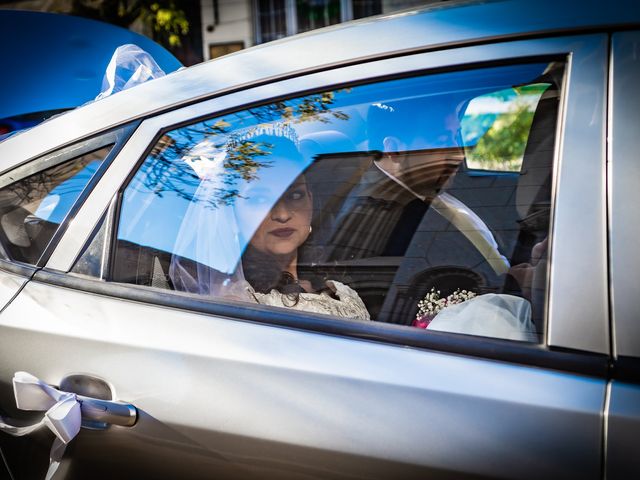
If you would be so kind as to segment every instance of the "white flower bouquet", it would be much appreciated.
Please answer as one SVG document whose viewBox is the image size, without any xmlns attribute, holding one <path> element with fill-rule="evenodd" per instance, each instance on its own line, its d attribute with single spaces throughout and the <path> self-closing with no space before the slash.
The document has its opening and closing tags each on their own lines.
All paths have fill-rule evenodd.
<svg viewBox="0 0 640 480">
<path fill-rule="evenodd" d="M 418 304 L 418 311 L 412 325 L 419 328 L 427 328 L 435 316 L 446 307 L 461 303 L 472 298 L 476 297 L 476 293 L 466 290 L 458 289 L 446 297 L 440 298 L 440 292 L 433 287 Z"/>
</svg>

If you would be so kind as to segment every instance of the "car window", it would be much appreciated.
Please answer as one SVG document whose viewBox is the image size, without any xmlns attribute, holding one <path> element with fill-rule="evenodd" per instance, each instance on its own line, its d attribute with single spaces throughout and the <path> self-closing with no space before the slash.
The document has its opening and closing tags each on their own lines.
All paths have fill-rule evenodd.
<svg viewBox="0 0 640 480">
<path fill-rule="evenodd" d="M 115 281 L 261 305 L 330 315 L 354 320 L 391 322 L 409 327 L 538 342 L 544 327 L 553 155 L 563 64 L 542 62 L 431 74 L 330 90 L 250 108 L 171 130 L 160 138 L 122 193 L 112 249 L 103 249 L 106 225 L 102 224 L 72 271 Z M 111 251 L 111 258 L 105 263 L 104 252 Z"/>
<path fill-rule="evenodd" d="M 14 260 L 31 264 L 36 263 L 56 231 L 101 163 L 106 157 L 114 145 L 109 145 L 69 160 L 61 162 L 54 155 L 50 160 L 42 162 L 42 170 L 32 173 L 38 166 L 38 161 L 19 168 L 0 178 L 0 243 L 4 250 L 5 257 Z"/>
</svg>

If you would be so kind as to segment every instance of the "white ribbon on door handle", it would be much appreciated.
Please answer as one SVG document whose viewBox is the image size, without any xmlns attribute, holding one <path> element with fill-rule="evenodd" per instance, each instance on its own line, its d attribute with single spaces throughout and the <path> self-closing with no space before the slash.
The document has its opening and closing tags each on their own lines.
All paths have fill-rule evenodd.
<svg viewBox="0 0 640 480">
<path fill-rule="evenodd" d="M 50 480 L 58 469 L 59 465 L 67 444 L 78 434 L 81 426 L 81 414 L 80 403 L 75 394 L 57 390 L 29 373 L 20 371 L 14 374 L 13 383 L 14 392 L 17 408 L 22 410 L 37 411 L 46 411 L 43 419 L 39 422 L 30 426 L 18 427 L 0 421 L 0 430 L 15 436 L 22 436 L 30 433 L 46 425 L 56 436 L 51 449 L 49 467 L 45 479 Z"/>
</svg>

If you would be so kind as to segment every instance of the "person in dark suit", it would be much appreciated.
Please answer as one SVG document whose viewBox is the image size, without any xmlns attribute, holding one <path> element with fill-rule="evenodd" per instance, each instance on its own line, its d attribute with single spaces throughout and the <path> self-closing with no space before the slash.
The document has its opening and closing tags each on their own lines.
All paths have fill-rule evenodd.
<svg viewBox="0 0 640 480">
<path fill-rule="evenodd" d="M 330 241 L 329 260 L 348 260 L 378 256 L 399 256 L 403 255 L 417 227 L 432 201 L 464 158 L 464 153 L 459 142 L 459 114 L 462 106 L 448 98 L 444 100 L 419 101 L 415 99 L 373 104 L 368 108 L 367 125 L 371 160 L 369 166 L 343 203 L 335 223 L 333 236 Z"/>
</svg>

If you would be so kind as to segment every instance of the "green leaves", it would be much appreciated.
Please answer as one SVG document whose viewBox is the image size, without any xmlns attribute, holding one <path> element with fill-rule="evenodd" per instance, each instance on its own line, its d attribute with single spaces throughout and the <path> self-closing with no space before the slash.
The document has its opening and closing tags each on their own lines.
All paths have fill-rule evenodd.
<svg viewBox="0 0 640 480">
<path fill-rule="evenodd" d="M 126 27 L 130 27 L 138 22 L 143 24 L 148 29 L 147 36 L 153 33 L 154 39 L 173 47 L 181 46 L 181 37 L 188 35 L 190 26 L 184 11 L 176 6 L 176 2 L 169 0 L 104 0 L 94 7 L 95 2 L 88 0 L 73 0 L 70 14 L 91 18 Z"/>
<path fill-rule="evenodd" d="M 147 14 L 155 32 L 159 33 L 167 38 L 170 46 L 175 47 L 181 45 L 180 36 L 184 36 L 188 34 L 189 30 L 189 23 L 183 10 L 176 7 L 173 1 L 169 2 L 163 2 L 164 6 L 157 2 L 151 4 L 148 8 L 149 12 Z"/>
<path fill-rule="evenodd" d="M 549 84 L 534 84 L 503 90 L 487 95 L 482 98 L 496 100 L 505 105 L 504 111 L 497 110 L 491 114 L 477 115 L 471 116 L 464 120 L 470 124 L 475 124 L 475 128 L 487 128 L 486 122 L 491 122 L 490 126 L 474 146 L 467 149 L 467 162 L 470 168 L 497 171 L 509 171 L 516 172 L 520 171 L 523 157 L 536 107 L 542 93 L 548 88 Z"/>
</svg>

